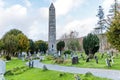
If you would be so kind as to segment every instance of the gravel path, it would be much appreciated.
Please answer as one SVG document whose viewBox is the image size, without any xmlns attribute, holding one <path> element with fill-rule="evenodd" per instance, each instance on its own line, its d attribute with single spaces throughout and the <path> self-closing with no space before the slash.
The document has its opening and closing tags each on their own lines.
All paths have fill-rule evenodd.
<svg viewBox="0 0 120 80">
<path fill-rule="evenodd" d="M 44 64 L 45 65 L 46 65 L 46 67 L 50 70 L 52 70 L 64 72 L 72 73 L 85 74 L 86 72 L 90 72 L 94 75 L 99 77 L 108 78 L 114 80 L 120 80 L 120 70 L 113 70 L 99 69 L 85 68 L 70 67 L 63 66 L 50 64 L 45 64 L 42 63 L 38 61 L 40 60 L 34 60 L 34 67 L 38 68 L 42 68 Z"/>
</svg>

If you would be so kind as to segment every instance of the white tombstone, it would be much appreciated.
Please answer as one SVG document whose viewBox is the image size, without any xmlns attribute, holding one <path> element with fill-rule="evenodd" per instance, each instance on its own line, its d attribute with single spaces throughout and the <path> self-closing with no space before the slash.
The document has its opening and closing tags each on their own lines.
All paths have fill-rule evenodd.
<svg viewBox="0 0 120 80">
<path fill-rule="evenodd" d="M 0 60 L 0 80 L 5 80 L 4 76 L 6 69 L 6 63 L 2 60 Z"/>
<path fill-rule="evenodd" d="M 6 63 L 2 60 L 0 60 L 0 74 L 4 74 L 6 70 Z"/>
<path fill-rule="evenodd" d="M 61 56 L 60 51 L 58 52 L 58 56 Z"/>
</svg>

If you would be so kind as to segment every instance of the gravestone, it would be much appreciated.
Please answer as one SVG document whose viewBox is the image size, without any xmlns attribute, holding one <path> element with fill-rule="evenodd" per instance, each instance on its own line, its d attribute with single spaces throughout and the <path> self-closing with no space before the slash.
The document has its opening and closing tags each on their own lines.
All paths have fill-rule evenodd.
<svg viewBox="0 0 120 80">
<path fill-rule="evenodd" d="M 95 56 L 96 63 L 98 64 L 98 58 L 99 57 Z"/>
<path fill-rule="evenodd" d="M 89 57 L 87 57 L 86 62 L 89 62 Z"/>
<path fill-rule="evenodd" d="M 75 75 L 75 80 L 81 80 L 79 76 L 80 75 Z"/>
<path fill-rule="evenodd" d="M 21 55 L 22 54 L 18 53 L 18 59 L 21 59 Z"/>
<path fill-rule="evenodd" d="M 2 60 L 0 60 L 0 80 L 5 80 L 4 76 L 6 69 L 6 63 Z"/>
<path fill-rule="evenodd" d="M 82 53 L 80 53 L 80 59 L 81 57 L 84 61 L 84 57 Z"/>
<path fill-rule="evenodd" d="M 4 74 L 6 70 L 6 63 L 2 60 L 0 60 L 0 74 Z"/>
<path fill-rule="evenodd" d="M 60 50 L 58 53 L 59 58 L 61 55 Z"/>
<path fill-rule="evenodd" d="M 71 52 L 71 56 L 72 58 L 74 54 L 72 53 L 74 52 Z"/>
<path fill-rule="evenodd" d="M 31 60 L 29 62 L 29 67 L 32 68 L 34 67 L 34 62 L 35 61 Z"/>
<path fill-rule="evenodd" d="M 111 57 L 112 64 L 114 64 L 114 59 L 113 61 L 114 56 Z"/>
<path fill-rule="evenodd" d="M 77 64 L 78 62 L 78 56 L 74 56 L 72 59 L 72 64 Z"/>
<path fill-rule="evenodd" d="M 111 67 L 111 62 L 110 64 L 111 60 L 107 58 L 106 59 L 106 65 L 109 67 Z"/>
</svg>

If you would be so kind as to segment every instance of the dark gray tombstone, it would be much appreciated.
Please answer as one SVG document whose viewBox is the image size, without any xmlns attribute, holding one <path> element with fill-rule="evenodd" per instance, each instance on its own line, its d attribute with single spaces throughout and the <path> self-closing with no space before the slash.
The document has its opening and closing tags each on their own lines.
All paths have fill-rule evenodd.
<svg viewBox="0 0 120 80">
<path fill-rule="evenodd" d="M 74 56 L 72 59 L 72 64 L 77 64 L 79 61 L 78 56 Z"/>
<path fill-rule="evenodd" d="M 5 80 L 4 76 L 6 69 L 6 63 L 2 60 L 0 60 L 0 80 Z"/>
<path fill-rule="evenodd" d="M 43 69 L 44 71 L 48 70 L 46 66 L 47 65 L 43 65 Z"/>
<path fill-rule="evenodd" d="M 89 57 L 87 57 L 86 62 L 89 62 Z"/>
<path fill-rule="evenodd" d="M 33 68 L 34 66 L 34 62 L 35 61 L 31 60 L 29 62 L 29 68 Z"/>
<path fill-rule="evenodd" d="M 96 63 L 98 64 L 98 58 L 99 57 L 95 56 Z"/>
<path fill-rule="evenodd" d="M 105 57 L 104 56 L 104 53 L 101 53 L 101 58 Z"/>
</svg>

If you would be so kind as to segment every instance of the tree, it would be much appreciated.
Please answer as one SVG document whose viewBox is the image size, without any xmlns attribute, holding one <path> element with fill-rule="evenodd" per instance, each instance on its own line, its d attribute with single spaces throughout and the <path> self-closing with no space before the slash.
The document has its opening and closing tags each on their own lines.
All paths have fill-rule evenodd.
<svg viewBox="0 0 120 80">
<path fill-rule="evenodd" d="M 60 52 L 64 49 L 65 45 L 65 42 L 63 41 L 59 41 L 57 44 L 57 51 L 61 51 Z"/>
<path fill-rule="evenodd" d="M 109 28 L 108 29 L 106 34 L 107 34 L 108 43 L 109 41 L 111 45 L 111 46 L 115 48 L 120 51 L 120 12 L 117 12 L 116 17 L 117 18 L 114 18 Z"/>
<path fill-rule="evenodd" d="M 85 37 L 83 39 L 83 48 L 85 52 L 85 53 L 89 58 L 93 58 L 94 54 L 99 50 L 99 38 L 96 36 L 98 35 L 92 34 L 91 33 L 89 34 Z"/>
<path fill-rule="evenodd" d="M 0 39 L 0 51 L 4 49 L 4 45 L 3 40 Z"/>
<path fill-rule="evenodd" d="M 37 53 L 38 51 L 46 53 L 47 49 L 48 49 L 48 45 L 45 41 L 39 40 L 35 42 L 35 48 Z"/>
<path fill-rule="evenodd" d="M 68 49 L 73 50 L 73 51 L 80 50 L 80 44 L 78 38 L 77 40 L 78 32 L 74 31 L 71 31 L 69 35 L 68 34 L 69 39 L 68 37 L 67 45 Z"/>
<path fill-rule="evenodd" d="M 28 40 L 26 36 L 22 33 L 22 31 L 16 29 L 12 29 L 6 33 L 2 38 L 4 45 L 4 50 L 6 51 L 7 55 L 8 56 L 15 55 L 13 54 L 19 51 L 25 50 L 25 49 L 29 47 L 25 45 L 28 45 Z"/>
<path fill-rule="evenodd" d="M 19 34 L 17 35 L 18 43 L 18 48 L 20 52 L 25 51 L 25 52 L 28 51 L 29 47 L 29 41 L 27 37 L 28 36 L 26 36 L 23 34 Z"/>
<path fill-rule="evenodd" d="M 31 39 L 29 39 L 29 50 L 31 54 L 33 54 L 35 50 L 35 44 L 33 40 Z"/>
</svg>

